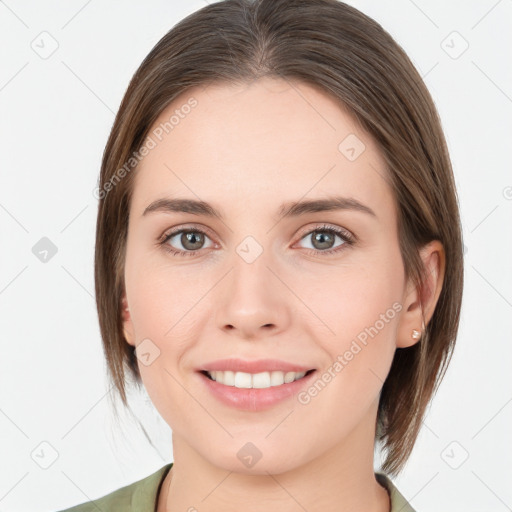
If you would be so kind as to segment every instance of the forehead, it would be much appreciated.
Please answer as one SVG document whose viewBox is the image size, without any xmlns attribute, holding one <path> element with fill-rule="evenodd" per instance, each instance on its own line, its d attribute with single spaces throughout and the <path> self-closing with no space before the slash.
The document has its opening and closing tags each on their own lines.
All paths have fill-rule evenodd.
<svg viewBox="0 0 512 512">
<path fill-rule="evenodd" d="M 142 212 L 148 202 L 160 197 L 184 197 L 198 199 L 218 205 L 223 211 L 231 205 L 243 208 L 250 201 L 275 210 L 276 202 L 296 201 L 301 198 L 314 198 L 343 195 L 365 202 L 372 202 L 377 210 L 393 208 L 393 200 L 384 161 L 376 144 L 339 102 L 314 87 L 304 83 L 265 78 L 248 84 L 215 84 L 188 90 L 175 99 L 161 114 L 151 128 L 148 137 L 152 139 L 152 148 L 138 165 L 131 206 Z"/>
</svg>

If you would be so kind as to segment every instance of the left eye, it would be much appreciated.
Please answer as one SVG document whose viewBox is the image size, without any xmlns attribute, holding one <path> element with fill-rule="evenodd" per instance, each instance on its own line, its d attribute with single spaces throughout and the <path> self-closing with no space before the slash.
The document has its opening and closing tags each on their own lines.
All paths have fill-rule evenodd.
<svg viewBox="0 0 512 512">
<path fill-rule="evenodd" d="M 339 246 L 340 247 L 352 241 L 349 235 L 343 231 L 330 227 L 321 227 L 307 233 L 301 240 L 310 240 L 312 247 L 306 247 L 318 252 L 335 252 Z M 340 238 L 343 241 L 337 246 L 333 245 L 336 237 Z"/>
</svg>

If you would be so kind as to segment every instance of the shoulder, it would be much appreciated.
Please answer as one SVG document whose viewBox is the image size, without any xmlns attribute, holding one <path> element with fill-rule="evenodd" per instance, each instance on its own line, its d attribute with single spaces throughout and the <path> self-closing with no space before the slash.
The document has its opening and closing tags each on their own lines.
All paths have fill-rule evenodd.
<svg viewBox="0 0 512 512">
<path fill-rule="evenodd" d="M 160 486 L 171 467 L 173 463 L 169 463 L 150 475 L 140 480 L 116 490 L 104 496 L 72 507 L 58 512 L 96 512 L 100 509 L 102 512 L 119 511 L 134 511 L 132 512 L 154 510 Z"/>
<path fill-rule="evenodd" d="M 386 474 L 382 473 L 375 473 L 376 478 L 379 483 L 387 490 L 390 497 L 391 505 L 391 512 L 416 512 L 409 503 L 401 493 L 400 493 L 391 480 Z"/>
</svg>

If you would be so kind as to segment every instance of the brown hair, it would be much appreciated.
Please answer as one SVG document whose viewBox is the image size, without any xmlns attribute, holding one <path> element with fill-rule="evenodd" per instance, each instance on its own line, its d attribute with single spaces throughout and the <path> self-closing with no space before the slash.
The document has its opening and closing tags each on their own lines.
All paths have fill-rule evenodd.
<svg viewBox="0 0 512 512">
<path fill-rule="evenodd" d="M 382 468 L 392 475 L 402 469 L 414 445 L 427 405 L 441 382 L 452 353 L 458 329 L 463 287 L 462 233 L 452 169 L 442 129 L 434 103 L 422 79 L 403 50 L 379 24 L 354 8 L 336 0 L 225 0 L 204 7 L 179 22 L 157 43 L 134 74 L 120 106 L 103 155 L 98 193 L 99 201 L 95 255 L 95 283 L 99 320 L 110 380 L 127 407 L 125 380 L 128 376 L 140 387 L 141 380 L 133 347 L 124 340 L 121 303 L 124 286 L 124 262 L 130 202 L 134 173 L 126 165 L 141 146 L 157 117 L 176 97 L 191 87 L 213 83 L 246 83 L 264 76 L 300 81 L 316 87 L 339 101 L 377 142 L 387 165 L 397 204 L 400 248 L 406 274 L 420 288 L 425 273 L 418 250 L 429 241 L 438 240 L 444 245 L 446 263 L 443 287 L 433 315 L 420 341 L 409 348 L 397 348 L 389 374 L 382 388 L 378 410 L 376 439 L 381 440 L 387 454 Z"/>
</svg>

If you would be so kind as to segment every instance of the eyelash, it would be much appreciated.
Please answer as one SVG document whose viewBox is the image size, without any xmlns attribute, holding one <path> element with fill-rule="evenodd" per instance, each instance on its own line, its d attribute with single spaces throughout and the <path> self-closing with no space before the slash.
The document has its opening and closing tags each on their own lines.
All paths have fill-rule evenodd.
<svg viewBox="0 0 512 512">
<path fill-rule="evenodd" d="M 320 254 L 331 254 L 343 251 L 346 245 L 350 246 L 354 244 L 356 240 L 354 236 L 350 235 L 347 231 L 332 227 L 332 226 L 323 225 L 323 226 L 315 228 L 304 234 L 300 239 L 300 240 L 316 232 L 325 232 L 330 234 L 337 235 L 343 240 L 343 244 L 333 249 L 329 249 L 324 251 L 312 249 L 307 249 L 308 251 L 312 251 L 315 255 Z M 163 239 L 159 243 L 162 247 L 173 255 L 178 256 L 194 256 L 202 250 L 202 249 L 191 251 L 184 251 L 175 249 L 167 243 L 170 239 L 179 234 L 186 233 L 200 233 L 203 235 L 208 236 L 207 232 L 199 228 L 192 227 L 187 229 L 179 229 L 164 235 Z"/>
</svg>

